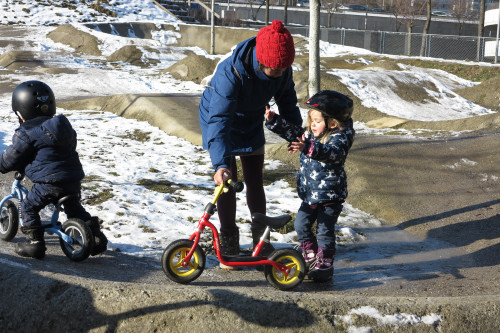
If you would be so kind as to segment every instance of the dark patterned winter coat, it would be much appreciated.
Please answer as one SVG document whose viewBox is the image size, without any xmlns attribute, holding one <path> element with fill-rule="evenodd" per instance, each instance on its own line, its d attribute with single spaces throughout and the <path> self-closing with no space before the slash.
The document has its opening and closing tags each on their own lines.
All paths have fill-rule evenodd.
<svg viewBox="0 0 500 333">
<path fill-rule="evenodd" d="M 263 125 L 265 111 L 265 107 L 273 97 L 282 116 L 292 123 L 302 124 L 302 119 L 297 104 L 297 98 L 295 93 L 292 68 L 288 68 L 280 78 L 269 78 L 259 69 L 255 49 L 257 40 L 253 37 L 238 44 L 234 50 L 231 56 L 219 63 L 216 71 L 209 85 L 205 90 L 202 96 L 199 107 L 199 121 L 202 133 L 203 148 L 208 150 L 215 170 L 222 167 L 229 168 L 232 154 L 245 153 L 250 153 L 264 145 L 265 141 Z"/>
<path fill-rule="evenodd" d="M 11 171 L 24 171 L 25 175 L 34 183 L 64 183 L 81 181 L 85 175 L 76 150 L 77 140 L 77 136 L 68 119 L 63 115 L 59 115 L 54 117 L 38 117 L 22 123 L 20 127 L 16 129 L 12 141 L 12 145 L 7 148 L 0 157 L 0 172 L 5 173 Z"/>
<path fill-rule="evenodd" d="M 344 168 L 344 164 L 355 135 L 352 119 L 349 119 L 344 128 L 340 128 L 334 131 L 325 139 L 325 143 L 322 143 L 319 138 L 315 138 L 310 132 L 305 131 L 302 127 L 291 124 L 276 114 L 271 120 L 266 122 L 266 127 L 276 133 L 289 142 L 297 141 L 296 137 L 300 137 L 305 133 L 305 146 L 303 150 L 300 154 L 300 169 L 297 175 L 297 189 L 299 197 L 305 202 L 311 205 L 322 203 L 338 201 L 342 201 L 348 196 L 347 185 L 347 177 Z"/>
</svg>

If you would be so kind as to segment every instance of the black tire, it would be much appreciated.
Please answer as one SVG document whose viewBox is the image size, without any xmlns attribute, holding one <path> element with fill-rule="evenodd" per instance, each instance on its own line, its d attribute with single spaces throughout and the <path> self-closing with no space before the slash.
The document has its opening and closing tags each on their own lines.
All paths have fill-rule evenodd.
<svg viewBox="0 0 500 333">
<path fill-rule="evenodd" d="M 61 237 L 60 240 L 60 245 L 62 250 L 67 257 L 73 261 L 79 262 L 84 260 L 88 258 L 90 254 L 93 247 L 93 236 L 89 227 L 84 221 L 77 219 L 68 219 L 62 226 L 62 231 L 67 235 L 73 239 L 73 244 L 69 244 L 65 242 Z"/>
<path fill-rule="evenodd" d="M 288 276 L 272 266 L 273 265 L 265 265 L 264 273 L 268 282 L 274 287 L 280 290 L 290 290 L 301 284 L 305 276 L 305 262 L 301 253 L 291 248 L 286 248 L 282 249 L 275 250 L 270 256 L 269 259 L 283 264 L 289 267 L 291 270 Z"/>
<path fill-rule="evenodd" d="M 167 246 L 163 253 L 161 260 L 163 270 L 168 278 L 177 283 L 186 284 L 193 281 L 199 277 L 204 270 L 206 261 L 206 255 L 202 249 L 198 244 L 196 247 L 191 258 L 190 264 L 186 267 L 181 266 L 182 261 L 188 253 L 192 247 L 194 242 L 187 239 L 181 239 L 173 242 Z"/>
<path fill-rule="evenodd" d="M 5 241 L 9 241 L 13 239 L 17 233 L 19 225 L 19 215 L 17 207 L 12 200 L 7 200 L 4 204 L 1 209 L 0 216 L 0 239 Z"/>
</svg>

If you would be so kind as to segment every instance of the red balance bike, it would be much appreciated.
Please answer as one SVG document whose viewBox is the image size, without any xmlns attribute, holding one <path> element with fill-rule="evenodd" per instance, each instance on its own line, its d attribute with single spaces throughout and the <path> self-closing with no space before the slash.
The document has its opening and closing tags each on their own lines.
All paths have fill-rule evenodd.
<svg viewBox="0 0 500 333">
<path fill-rule="evenodd" d="M 226 256 L 221 254 L 218 230 L 209 220 L 216 211 L 216 202 L 221 194 L 228 191 L 230 185 L 237 192 L 242 192 L 244 183 L 228 181 L 216 187 L 213 201 L 207 204 L 194 232 L 189 239 L 179 239 L 167 246 L 163 253 L 161 260 L 163 270 L 167 277 L 177 283 L 186 284 L 192 282 L 200 276 L 205 268 L 206 256 L 199 244 L 201 235 L 205 228 L 210 228 L 213 235 L 213 244 L 218 259 L 222 264 L 230 266 L 264 266 L 264 273 L 267 280 L 273 287 L 282 290 L 289 290 L 299 285 L 305 277 L 305 263 L 301 253 L 292 248 L 284 248 L 273 251 L 269 257 L 260 255 L 261 250 L 272 229 L 279 229 L 291 220 L 291 216 L 285 215 L 274 217 L 269 217 L 263 214 L 256 213 L 252 215 L 253 220 L 267 226 L 264 233 L 259 242 L 255 247 L 251 255 Z"/>
</svg>

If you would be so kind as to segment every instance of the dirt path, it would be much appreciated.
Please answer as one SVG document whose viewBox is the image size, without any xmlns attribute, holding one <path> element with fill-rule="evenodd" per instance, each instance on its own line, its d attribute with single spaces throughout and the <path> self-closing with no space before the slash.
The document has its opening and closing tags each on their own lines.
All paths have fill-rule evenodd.
<svg viewBox="0 0 500 333">
<path fill-rule="evenodd" d="M 210 331 L 227 332 L 256 330 L 270 332 L 313 332 L 346 331 L 348 325 L 337 318 L 363 306 L 371 306 L 385 315 L 405 313 L 421 316 L 434 314 L 441 315 L 440 332 L 494 332 L 498 324 L 499 309 L 497 296 L 434 297 L 432 292 L 414 291 L 404 288 L 375 285 L 345 290 L 332 290 L 331 285 L 320 285 L 305 281 L 295 292 L 280 292 L 269 286 L 261 273 L 253 271 L 226 272 L 216 268 L 207 269 L 198 280 L 189 285 L 173 284 L 163 275 L 157 261 L 149 259 L 139 259 L 112 252 L 80 263 L 73 263 L 63 256 L 58 245 L 49 238 L 49 251 L 45 260 L 29 260 L 12 255 L 13 244 L 2 244 L 0 252 L 0 323 L 5 332 L 27 331 L 40 332 L 181 332 L 186 330 L 200 332 Z M 355 326 L 376 326 L 376 322 L 371 319 L 355 316 Z M 434 326 L 421 323 L 411 326 L 420 332 L 435 332 Z M 381 332 L 392 332 L 395 326 L 379 327 Z M 35 315 L 42 309 L 46 313 L 42 316 Z"/>
<path fill-rule="evenodd" d="M 56 240 L 49 237 L 48 255 L 43 261 L 24 259 L 13 255 L 13 243 L 2 243 L 0 249 L 0 322 L 7 330 L 60 331 L 133 332 L 138 330 L 179 332 L 187 329 L 199 331 L 210 329 L 224 331 L 236 323 L 239 331 L 253 330 L 302 332 L 346 330 L 348 325 L 337 317 L 362 306 L 372 306 L 384 314 L 407 313 L 423 316 L 433 313 L 443 317 L 438 329 L 444 332 L 496 332 L 500 317 L 498 239 L 499 235 L 496 169 L 498 156 L 492 153 L 496 147 L 497 135 L 438 141 L 410 141 L 387 138 L 359 137 L 351 153 L 348 169 L 351 185 L 350 203 L 392 223 L 381 227 L 360 229 L 369 236 L 370 242 L 339 250 L 343 255 L 337 263 L 333 284 L 315 284 L 307 280 L 293 292 L 280 292 L 268 285 L 262 273 L 254 271 L 225 272 L 212 264 L 197 281 L 185 286 L 170 282 L 164 275 L 158 260 L 136 258 L 109 251 L 105 255 L 88 259 L 81 263 L 73 263 L 63 255 Z M 32 309 L 49 307 L 56 310 L 42 319 L 32 315 Z M 352 261 L 348 251 L 362 252 L 366 261 Z M 417 324 L 418 332 L 435 331 L 433 326 Z M 358 319 L 357 326 L 374 325 L 373 319 Z M 8 188 L 11 178 L 3 176 L 1 183 Z M 394 326 L 378 327 L 392 332 Z"/>
</svg>

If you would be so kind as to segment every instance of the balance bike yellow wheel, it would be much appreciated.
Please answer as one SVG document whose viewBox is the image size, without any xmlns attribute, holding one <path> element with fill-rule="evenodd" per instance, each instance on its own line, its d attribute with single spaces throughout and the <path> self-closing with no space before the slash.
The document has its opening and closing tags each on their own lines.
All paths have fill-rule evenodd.
<svg viewBox="0 0 500 333">
<path fill-rule="evenodd" d="M 163 271 L 169 279 L 177 283 L 186 284 L 193 281 L 199 277 L 205 269 L 206 257 L 204 252 L 198 244 L 189 261 L 186 266 L 183 266 L 183 261 L 192 247 L 194 242 L 187 239 L 181 239 L 173 242 L 169 245 L 167 247 L 164 251 L 161 259 Z"/>
<path fill-rule="evenodd" d="M 286 274 L 275 268 L 271 265 L 265 265 L 264 273 L 268 282 L 274 287 L 281 290 L 289 290 L 294 288 L 302 282 L 305 276 L 305 262 L 301 253 L 291 248 L 286 248 L 282 249 L 278 249 L 272 253 L 269 259 L 281 263 L 290 269 L 290 273 Z"/>
</svg>

